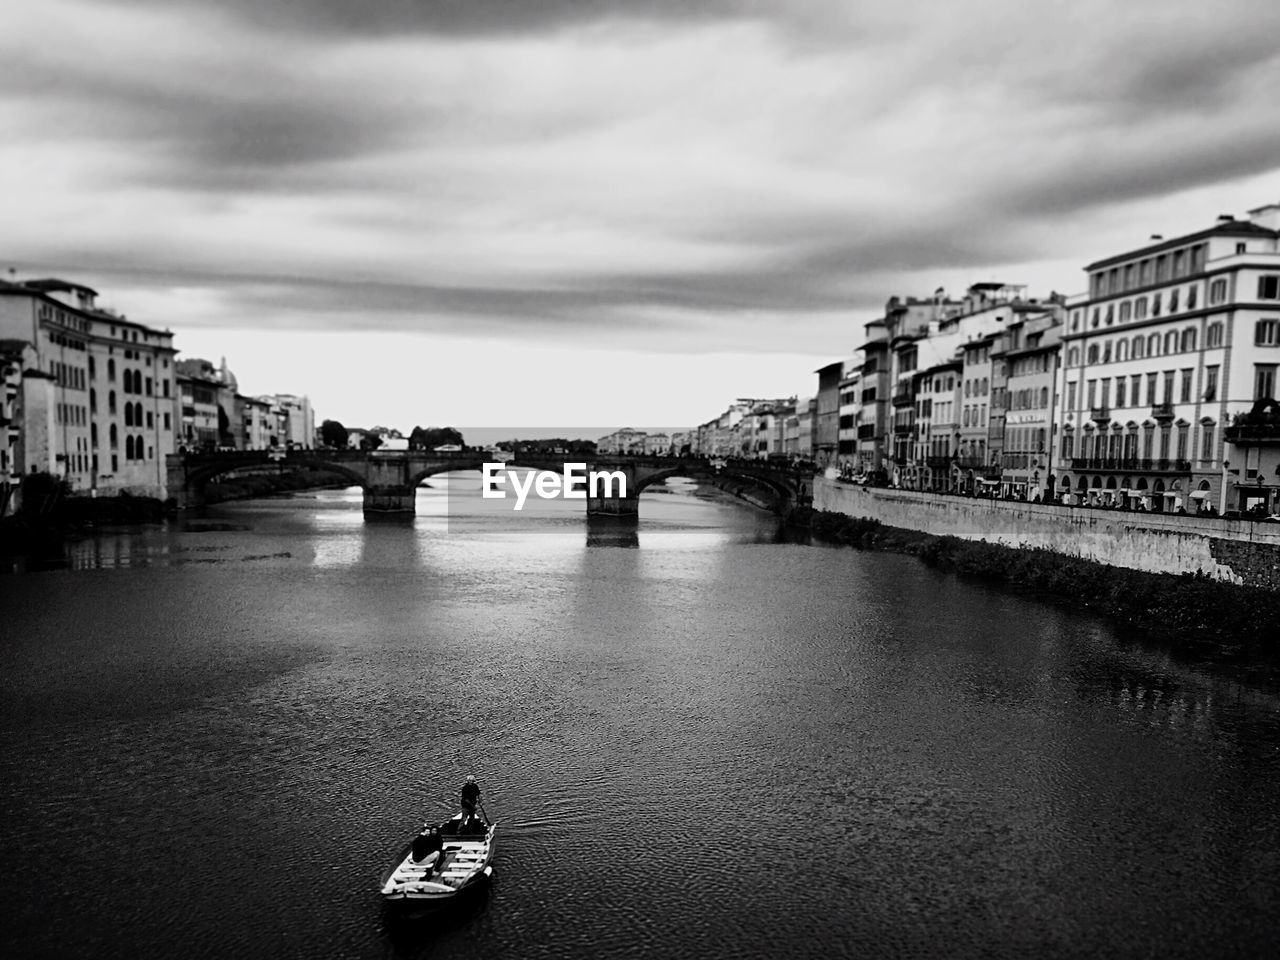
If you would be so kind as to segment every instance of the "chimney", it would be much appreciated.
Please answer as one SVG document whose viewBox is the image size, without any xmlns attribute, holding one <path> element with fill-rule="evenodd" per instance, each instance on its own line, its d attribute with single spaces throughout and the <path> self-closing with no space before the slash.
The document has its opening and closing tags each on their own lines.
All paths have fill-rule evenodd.
<svg viewBox="0 0 1280 960">
<path fill-rule="evenodd" d="M 1153 234 L 1149 236 L 1151 241 L 1161 241 L 1165 238 L 1160 234 Z"/>
<path fill-rule="evenodd" d="M 1234 215 L 1230 214 L 1220 214 L 1217 218 L 1218 222 L 1223 223 L 1230 223 L 1235 221 Z"/>
</svg>

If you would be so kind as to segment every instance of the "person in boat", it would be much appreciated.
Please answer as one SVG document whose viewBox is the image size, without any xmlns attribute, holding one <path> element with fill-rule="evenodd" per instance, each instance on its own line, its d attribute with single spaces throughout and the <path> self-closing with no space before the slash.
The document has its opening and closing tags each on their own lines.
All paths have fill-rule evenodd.
<svg viewBox="0 0 1280 960">
<path fill-rule="evenodd" d="M 424 826 L 424 831 L 414 838 L 412 846 L 412 856 L 414 861 L 420 863 L 429 858 L 432 854 L 436 854 L 442 849 L 443 839 L 437 826 L 429 824 Z"/>
<path fill-rule="evenodd" d="M 465 826 L 475 818 L 477 805 L 480 797 L 480 789 L 473 775 L 468 775 L 461 789 L 461 805 L 464 816 L 461 825 Z"/>
</svg>

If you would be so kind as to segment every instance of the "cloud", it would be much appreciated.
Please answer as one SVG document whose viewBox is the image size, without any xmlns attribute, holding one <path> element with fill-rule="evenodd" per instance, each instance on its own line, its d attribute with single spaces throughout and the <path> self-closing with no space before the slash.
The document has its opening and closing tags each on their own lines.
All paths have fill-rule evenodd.
<svg viewBox="0 0 1280 960">
<path fill-rule="evenodd" d="M 1133 228 L 1206 191 L 1244 206 L 1277 198 L 1246 194 L 1280 167 L 1280 59 L 1271 40 L 1280 24 L 1274 4 L 1115 4 L 755 2 L 387 2 L 84 3 L 50 0 L 20 17 L 0 13 L 0 118 L 15 135 L 0 144 L 0 179 L 24 186 L 10 201 L 9 255 L 27 271 L 69 274 L 136 300 L 164 312 L 163 325 L 412 331 L 571 344 L 577 339 L 656 353 L 797 348 L 843 352 L 889 294 L 926 294 L 941 283 L 999 276 L 1071 291 L 1079 271 L 1049 276 L 1045 264 L 1084 263 L 1129 244 Z M 1219 212 L 1187 208 L 1189 230 Z"/>
</svg>

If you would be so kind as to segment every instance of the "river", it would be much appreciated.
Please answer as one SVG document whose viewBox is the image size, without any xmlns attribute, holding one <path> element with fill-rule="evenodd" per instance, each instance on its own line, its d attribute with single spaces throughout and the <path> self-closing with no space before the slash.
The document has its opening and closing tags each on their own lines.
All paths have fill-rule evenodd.
<svg viewBox="0 0 1280 960">
<path fill-rule="evenodd" d="M 643 496 L 636 534 L 586 528 L 580 504 L 558 504 L 519 522 L 465 506 L 474 477 L 433 478 L 411 523 L 364 523 L 358 489 L 223 505 L 172 526 L 101 536 L 72 545 L 69 569 L 0 578 L 0 780 L 3 796 L 0 950 L 8 957 L 230 958 L 851 957 L 1263 957 L 1280 955 L 1280 698 L 1124 640 L 1092 616 L 935 572 L 904 556 L 786 543 L 770 517 L 679 483 Z M 492 888 L 471 903 L 426 923 L 397 924 L 382 912 L 378 878 L 421 820 L 449 814 L 466 773 L 480 780 L 485 808 L 500 823 Z"/>
</svg>

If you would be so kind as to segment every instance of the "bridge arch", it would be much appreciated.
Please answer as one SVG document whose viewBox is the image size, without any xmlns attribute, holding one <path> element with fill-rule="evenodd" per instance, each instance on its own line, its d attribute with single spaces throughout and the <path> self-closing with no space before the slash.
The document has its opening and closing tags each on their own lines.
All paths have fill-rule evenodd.
<svg viewBox="0 0 1280 960">
<path fill-rule="evenodd" d="M 737 480 L 764 487 L 777 496 L 781 505 L 796 499 L 798 490 L 785 481 L 726 466 L 717 469 L 708 464 L 687 465 L 677 465 L 648 472 L 636 480 L 636 488 L 634 492 L 637 496 L 649 487 L 668 478 L 681 476 L 696 480 Z"/>
<path fill-rule="evenodd" d="M 169 488 L 170 495 L 182 494 L 182 505 L 203 503 L 203 492 L 207 485 L 218 478 L 246 469 L 277 464 L 285 471 L 307 468 L 322 469 L 336 474 L 351 481 L 352 485 L 366 488 L 368 484 L 366 476 L 360 471 L 341 461 L 318 457 L 309 457 L 303 461 L 273 458 L 265 451 L 260 455 L 242 455 L 222 456 L 193 464 L 183 461 L 177 466 L 177 477 L 171 464 Z"/>
<path fill-rule="evenodd" d="M 461 471 L 480 471 L 485 463 L 490 461 L 482 457 L 473 461 L 453 462 L 438 464 L 433 464 L 423 469 L 411 473 L 409 477 L 409 485 L 415 488 L 428 478 L 440 474 Z"/>
</svg>

